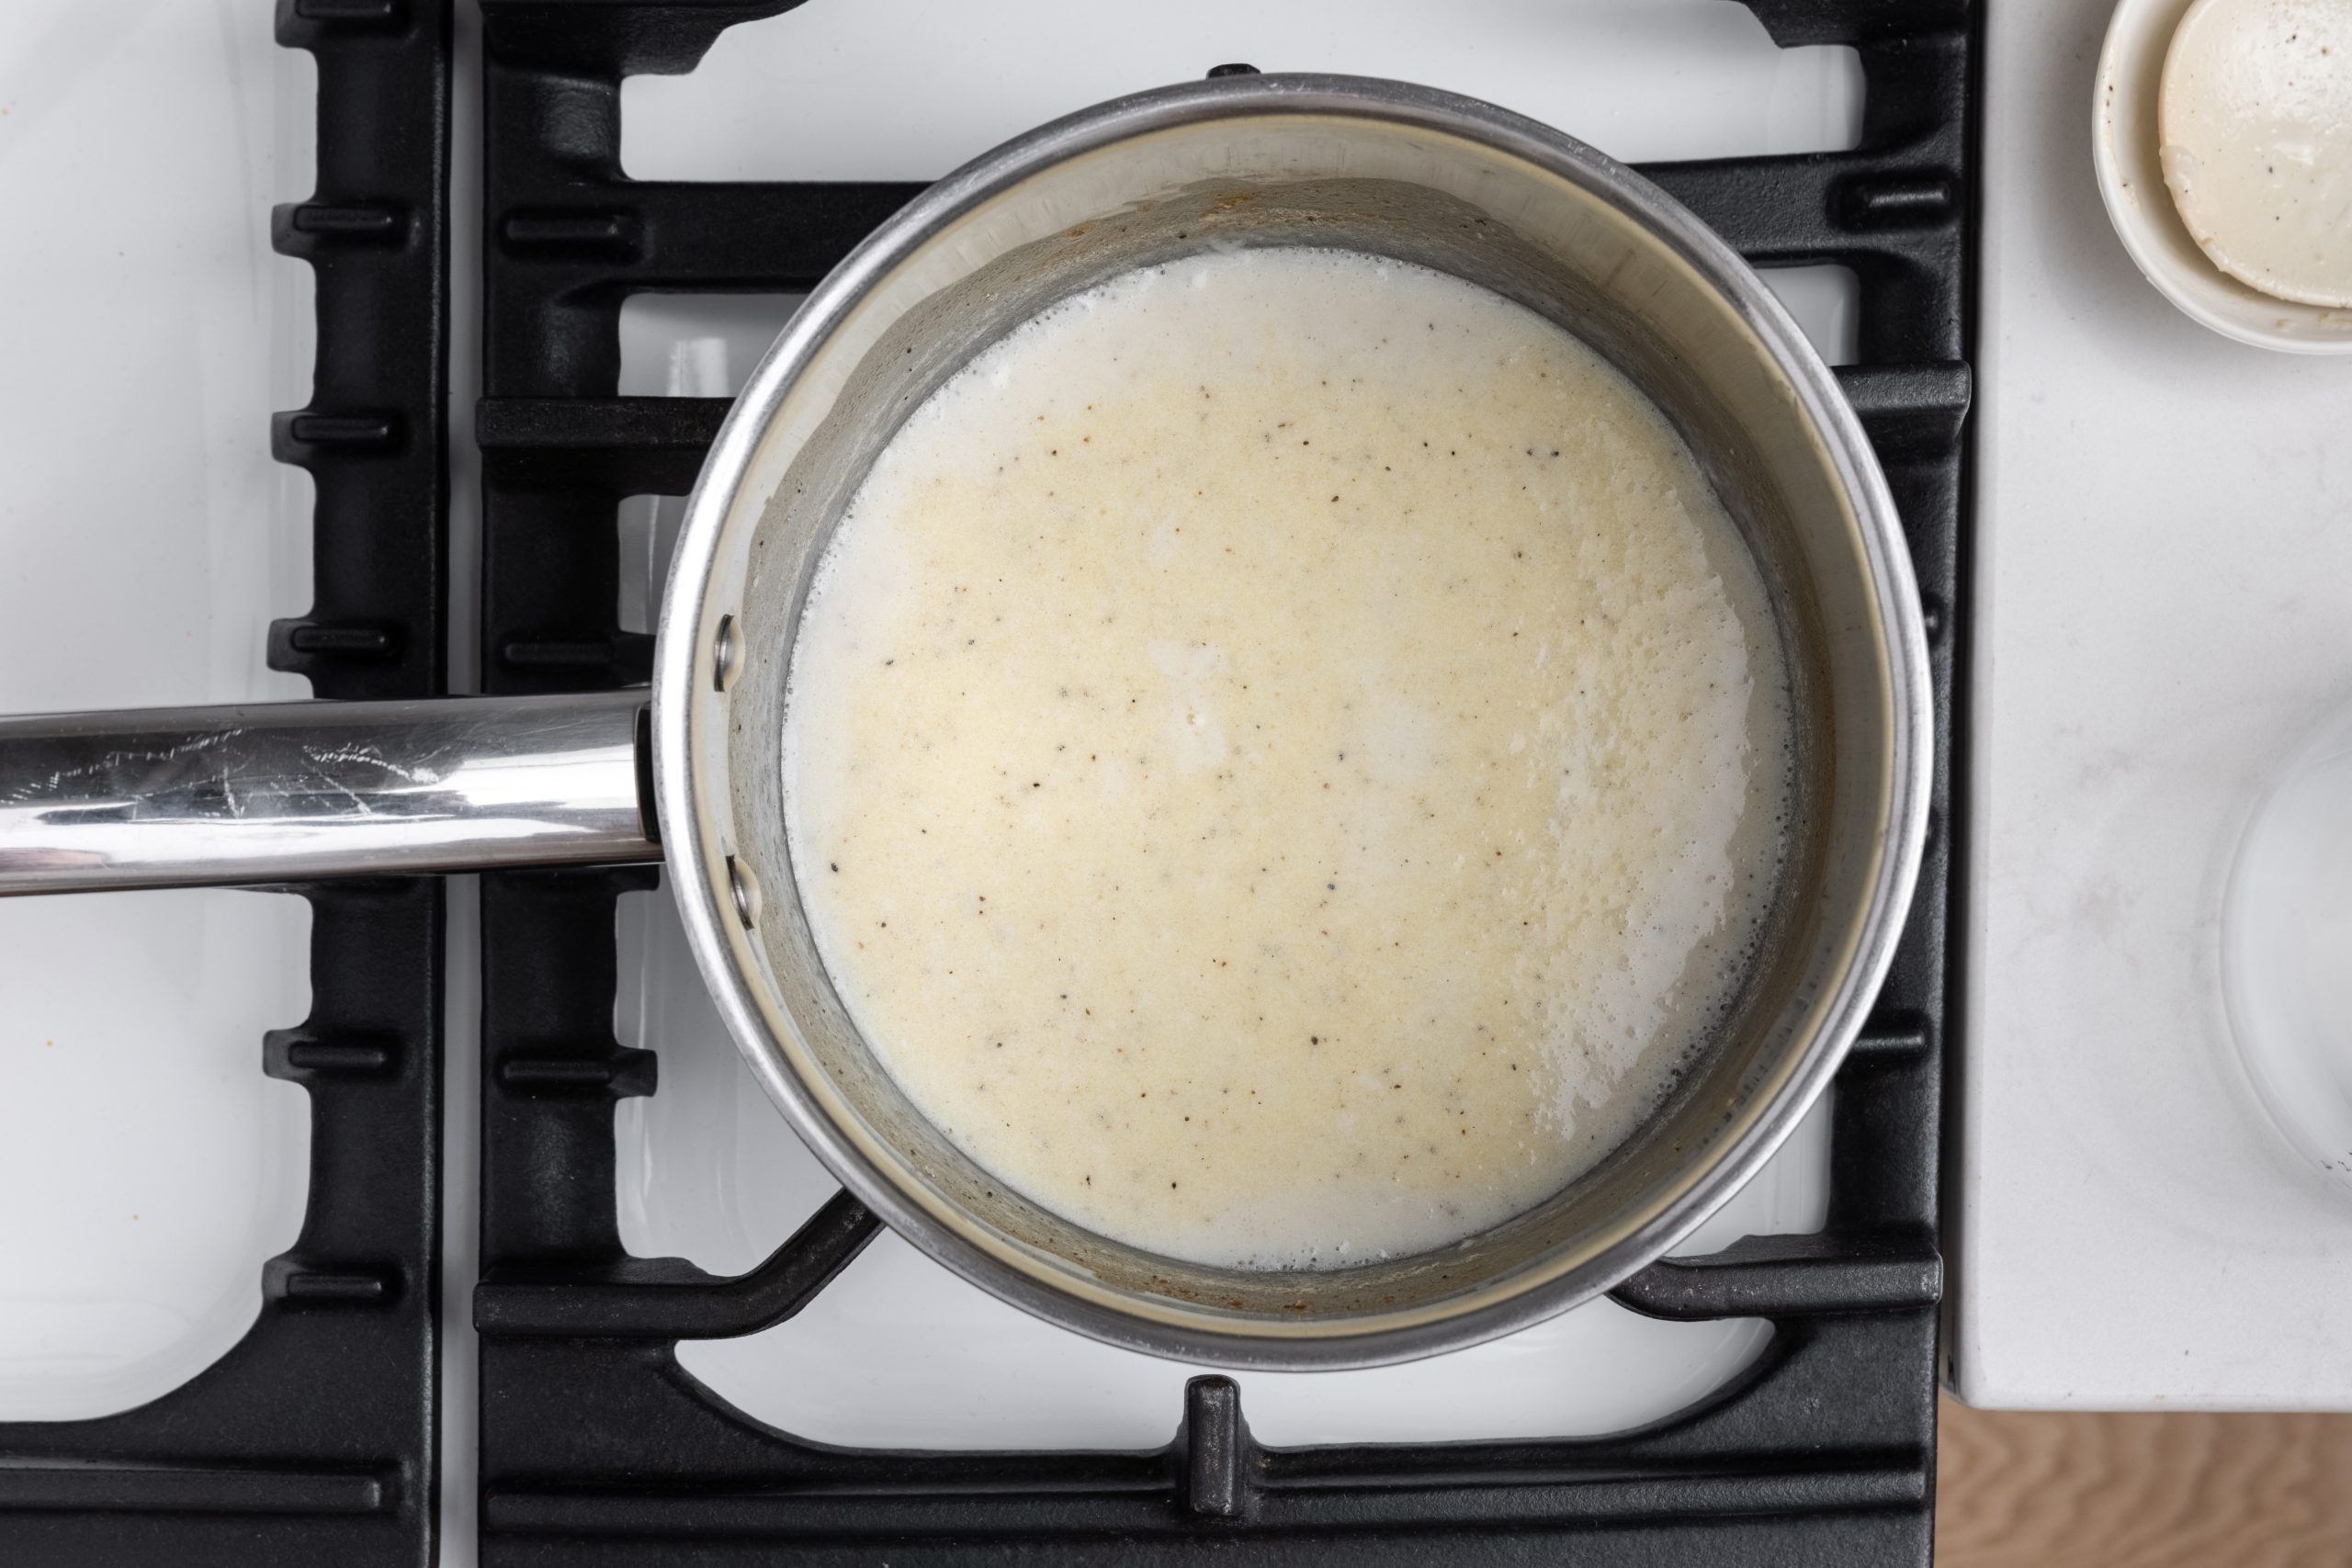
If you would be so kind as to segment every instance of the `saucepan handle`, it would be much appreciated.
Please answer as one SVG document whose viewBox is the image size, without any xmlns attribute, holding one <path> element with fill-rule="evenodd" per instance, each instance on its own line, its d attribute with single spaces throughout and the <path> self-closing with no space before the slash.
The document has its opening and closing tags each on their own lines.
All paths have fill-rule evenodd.
<svg viewBox="0 0 2352 1568">
<path fill-rule="evenodd" d="M 351 703 L 316 702 L 40 716 L 0 720 L 0 895 L 245 884 L 543 865 L 647 862 L 660 859 L 646 753 L 648 694 L 639 692 Z"/>
</svg>

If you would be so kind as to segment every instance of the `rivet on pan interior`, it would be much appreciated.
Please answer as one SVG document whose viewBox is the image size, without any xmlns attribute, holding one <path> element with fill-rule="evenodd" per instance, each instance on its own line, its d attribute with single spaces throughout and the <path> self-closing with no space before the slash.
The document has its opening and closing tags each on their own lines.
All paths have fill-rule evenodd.
<svg viewBox="0 0 2352 1568">
<path fill-rule="evenodd" d="M 720 617 L 714 639 L 714 690 L 726 692 L 734 673 L 737 661 L 737 642 L 734 630 L 734 617 L 729 614 Z"/>
<path fill-rule="evenodd" d="M 741 923 L 746 930 L 752 930 L 757 923 L 760 903 L 758 885 L 752 874 L 739 863 L 735 856 L 729 855 L 726 863 L 734 907 Z"/>
</svg>

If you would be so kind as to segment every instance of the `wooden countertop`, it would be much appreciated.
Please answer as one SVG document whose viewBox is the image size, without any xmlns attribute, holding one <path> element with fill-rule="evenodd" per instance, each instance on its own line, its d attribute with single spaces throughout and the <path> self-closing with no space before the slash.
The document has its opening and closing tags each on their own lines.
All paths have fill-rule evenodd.
<svg viewBox="0 0 2352 1568">
<path fill-rule="evenodd" d="M 1939 1568 L 2293 1568 L 2352 1564 L 2352 1416 L 2296 1414 L 2055 1414 L 1977 1411 L 1946 1399 L 1941 1410 L 1936 1559 Z"/>
</svg>

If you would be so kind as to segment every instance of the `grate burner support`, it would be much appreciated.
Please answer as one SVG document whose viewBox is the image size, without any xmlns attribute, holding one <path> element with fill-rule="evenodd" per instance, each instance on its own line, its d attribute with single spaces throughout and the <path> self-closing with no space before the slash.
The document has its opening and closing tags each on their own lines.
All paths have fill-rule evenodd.
<svg viewBox="0 0 2352 1568">
<path fill-rule="evenodd" d="M 1135 1562 L 1191 1559 L 1206 1546 L 1283 1564 L 1524 1561 L 1535 1531 L 1574 1538 L 1579 1561 L 1597 1564 L 1927 1563 L 1931 1547 L 1939 1258 L 1936 1195 L 1951 884 L 1951 784 L 1969 371 L 1976 7 L 1963 0 L 1747 0 L 1778 43 L 1855 46 L 1867 85 L 1861 143 L 1850 152 L 1658 164 L 1643 168 L 1760 267 L 1839 264 L 1860 280 L 1859 363 L 1838 373 L 1886 468 L 1924 592 L 1938 745 L 1930 835 L 1913 912 L 1873 1019 L 1837 1081 L 1830 1220 L 1817 1236 L 1750 1238 L 1713 1256 L 1655 1264 L 1615 1293 L 1623 1305 L 1664 1318 L 1764 1315 L 1776 1328 L 1765 1358 L 1731 1388 L 1654 1427 L 1597 1439 L 1266 1449 L 1252 1440 L 1229 1379 L 1194 1379 L 1170 1446 L 1144 1453 L 913 1453 L 808 1443 L 733 1412 L 677 1364 L 675 1340 L 754 1332 L 796 1312 L 873 1235 L 874 1220 L 844 1193 L 761 1266 L 734 1280 L 621 1251 L 614 1219 L 613 1101 L 654 1087 L 613 1037 L 615 899 L 650 874 L 598 872 L 485 877 L 481 1476 L 484 1563 L 753 1563 L 788 1547 L 813 1562 L 1091 1561 L 1114 1541 Z M 619 306 L 634 291 L 806 291 L 919 185 L 635 182 L 619 170 L 619 83 L 626 74 L 690 71 L 725 27 L 788 10 L 793 0 L 484 0 L 486 113 L 484 467 L 486 670 L 492 691 L 583 690 L 643 680 L 647 639 L 618 629 L 613 509 L 622 496 L 684 492 L 727 400 L 617 397 Z M 582 1092 L 555 1095 L 513 1078 L 535 1053 L 579 1063 Z"/>
<path fill-rule="evenodd" d="M 14 1565 L 167 1562 L 190 1568 L 251 1568 L 252 1564 L 429 1565 L 435 1559 L 444 908 L 437 878 L 280 887 L 311 902 L 311 1017 L 262 1042 L 261 1069 L 306 1089 L 311 1122 L 308 1210 L 295 1247 L 265 1265 L 260 1314 L 243 1340 L 186 1384 L 147 1405 L 96 1420 L 0 1425 L 0 1557 Z M 307 676 L 317 697 L 430 697 L 445 691 L 447 243 L 450 14 L 447 0 L 279 0 L 275 36 L 317 59 L 319 117 L 316 193 L 271 214 L 274 249 L 313 267 L 318 333 L 312 405 L 272 418 L 272 454 L 313 475 L 314 601 L 309 612 L 271 626 L 269 667 Z"/>
</svg>

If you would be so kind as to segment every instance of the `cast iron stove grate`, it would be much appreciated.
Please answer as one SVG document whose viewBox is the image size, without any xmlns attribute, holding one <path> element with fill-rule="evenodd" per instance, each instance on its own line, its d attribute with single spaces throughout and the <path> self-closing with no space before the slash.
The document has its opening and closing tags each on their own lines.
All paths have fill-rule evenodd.
<svg viewBox="0 0 2352 1568">
<path fill-rule="evenodd" d="M 1195 1379 L 1167 1448 L 1148 1452 L 925 1453 L 850 1450 L 800 1440 L 735 1413 L 678 1365 L 676 1340 L 751 1333 L 793 1314 L 858 1252 L 876 1223 L 852 1198 L 838 1195 L 764 1263 L 739 1279 L 623 1253 L 615 1224 L 614 1102 L 655 1089 L 655 1057 L 615 1040 L 616 898 L 655 884 L 650 869 L 485 875 L 480 1472 L 481 1554 L 485 1564 L 857 1562 L 1172 1560 L 1216 1550 L 1262 1562 L 1925 1562 L 1930 1552 L 1939 1260 L 1936 1229 L 1939 1070 L 1946 1010 L 1950 779 L 1967 369 L 1973 8 L 1963 0 L 1747 0 L 1779 43 L 1856 45 L 1868 91 L 1860 147 L 1849 152 L 1657 164 L 1645 169 L 1761 266 L 1841 263 L 1860 276 L 1860 364 L 1838 372 L 1884 462 L 1912 546 L 1930 628 L 1939 764 L 1934 825 L 1917 904 L 1875 1017 L 1836 1083 L 1831 1216 L 1821 1235 L 1747 1239 L 1715 1256 L 1655 1265 L 1616 1292 L 1625 1305 L 1664 1317 L 1766 1316 L 1777 1331 L 1765 1358 L 1734 1388 L 1653 1427 L 1599 1439 L 1272 1449 L 1253 1443 L 1230 1381 Z M 484 0 L 485 127 L 484 668 L 489 690 L 514 693 L 611 688 L 646 679 L 650 639 L 617 626 L 616 507 L 625 497 L 686 491 L 727 401 L 618 396 L 618 311 L 633 291 L 804 292 L 917 186 L 637 182 L 620 173 L 619 81 L 628 74 L 689 71 L 725 27 L 787 9 L 791 0 Z"/>
<path fill-rule="evenodd" d="M 296 1246 L 265 1266 L 260 1315 L 242 1342 L 186 1384 L 141 1408 L 93 1420 L 0 1425 L 0 1559 L 12 1565 L 142 1563 L 251 1568 L 257 1564 L 429 1565 L 435 1523 L 443 897 L 437 878 L 350 881 L 285 888 L 311 903 L 311 1017 L 264 1040 L 261 1067 L 308 1090 L 311 1128 L 307 1213 Z M 272 452 L 315 479 L 313 607 L 270 628 L 269 666 L 307 676 L 320 698 L 420 698 L 445 690 L 447 216 L 450 18 L 447 0 L 278 0 L 277 39 L 316 56 L 319 110 L 315 194 L 273 212 L 274 248 L 314 268 L 317 348 L 311 404 L 273 417 Z"/>
</svg>

